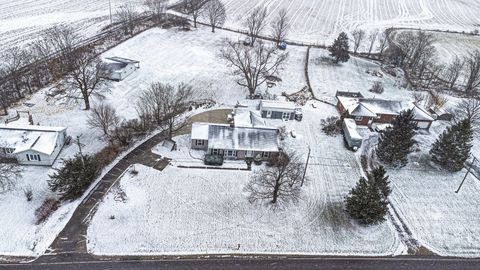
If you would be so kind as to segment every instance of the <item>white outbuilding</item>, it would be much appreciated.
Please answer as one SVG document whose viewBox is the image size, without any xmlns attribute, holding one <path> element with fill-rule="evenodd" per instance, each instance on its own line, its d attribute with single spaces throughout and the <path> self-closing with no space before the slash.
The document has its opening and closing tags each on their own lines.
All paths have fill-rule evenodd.
<svg viewBox="0 0 480 270">
<path fill-rule="evenodd" d="M 111 57 L 105 58 L 105 62 L 107 69 L 107 78 L 111 80 L 121 81 L 138 69 L 140 68 L 139 61 L 120 57 Z"/>
<path fill-rule="evenodd" d="M 0 157 L 11 158 L 15 158 L 19 164 L 30 165 L 41 165 L 50 166 L 54 163 L 65 143 L 67 135 L 66 134 L 66 127 L 35 126 L 37 125 L 0 125 Z"/>
</svg>

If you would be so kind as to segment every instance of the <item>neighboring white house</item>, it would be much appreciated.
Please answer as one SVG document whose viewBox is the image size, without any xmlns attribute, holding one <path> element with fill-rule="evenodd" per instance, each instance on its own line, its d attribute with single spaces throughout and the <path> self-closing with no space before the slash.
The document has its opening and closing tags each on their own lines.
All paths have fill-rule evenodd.
<svg viewBox="0 0 480 270">
<path fill-rule="evenodd" d="M 278 119 L 287 120 L 295 120 L 295 113 L 300 113 L 300 109 L 296 107 L 296 105 L 292 102 L 277 101 L 265 100 L 261 100 L 259 107 L 261 115 L 264 118 Z"/>
<path fill-rule="evenodd" d="M 66 137 L 66 127 L 53 127 L 29 125 L 6 125 L 0 124 L 0 156 L 11 158 L 16 158 L 19 164 L 32 165 L 52 165 L 58 156 L 65 143 Z"/>
<path fill-rule="evenodd" d="M 222 124 L 202 123 L 193 123 L 191 134 L 191 147 L 194 149 L 200 149 L 207 150 L 208 154 L 220 155 L 232 159 L 243 159 L 249 157 L 260 157 L 267 160 L 271 155 L 279 153 L 281 149 L 280 145 L 279 132 L 278 128 L 254 127 L 241 127 Z"/>
<path fill-rule="evenodd" d="M 135 71 L 140 68 L 139 61 L 120 57 L 111 57 L 105 59 L 105 63 L 107 67 L 108 73 L 107 78 L 111 80 L 120 81 L 124 79 Z"/>
</svg>

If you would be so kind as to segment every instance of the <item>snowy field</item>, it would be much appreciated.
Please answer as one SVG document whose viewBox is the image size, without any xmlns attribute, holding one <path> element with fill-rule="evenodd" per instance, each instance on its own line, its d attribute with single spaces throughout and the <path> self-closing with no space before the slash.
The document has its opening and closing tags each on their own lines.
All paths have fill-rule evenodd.
<svg viewBox="0 0 480 270">
<path fill-rule="evenodd" d="M 0 51 L 10 47 L 29 42 L 33 40 L 44 30 L 56 24 L 66 24 L 70 25 L 76 29 L 78 34 L 84 37 L 89 37 L 94 35 L 110 23 L 109 2 L 110 1 L 113 15 L 115 15 L 115 10 L 120 6 L 127 3 L 131 3 L 137 7 L 139 11 L 143 11 L 143 0 L 39 0 L 32 1 L 20 0 L 14 1 L 0 0 L 0 41 Z"/>
<path fill-rule="evenodd" d="M 241 28 L 240 22 L 245 15 L 257 6 L 267 6 L 269 10 L 269 20 L 273 20 L 280 8 L 287 8 L 292 28 L 289 39 L 324 44 L 328 44 L 342 31 L 349 33 L 357 28 L 367 30 L 378 29 L 382 30 L 391 27 L 404 27 L 413 28 L 470 31 L 479 27 L 478 13 L 480 9 L 480 0 L 465 1 L 457 0 L 328 0 L 321 1 L 311 0 L 249 0 L 245 1 L 233 0 L 223 0 L 227 8 L 228 19 L 227 25 L 232 27 Z"/>
<path fill-rule="evenodd" d="M 227 9 L 228 20 L 226 25 L 230 27 L 241 28 L 240 22 L 244 15 L 257 6 L 262 5 L 269 6 L 269 20 L 273 19 L 279 9 L 285 8 L 289 11 L 290 21 L 292 28 L 290 39 L 301 41 L 328 44 L 342 31 L 350 32 L 356 28 L 361 28 L 366 30 L 377 29 L 381 30 L 390 27 L 410 27 L 414 28 L 468 31 L 478 28 L 480 23 L 477 14 L 480 10 L 480 1 L 440 0 L 328 0 L 324 1 L 308 0 L 281 0 L 277 1 L 267 0 L 249 0 L 245 1 L 233 0 L 222 0 Z M 109 9 L 108 0 L 64 0 L 14 1 L 0 0 L 0 34 L 2 38 L 0 42 L 0 51 L 10 46 L 27 42 L 33 39 L 43 30 L 57 23 L 64 23 L 71 24 L 84 36 L 92 36 L 109 23 Z M 117 7 L 125 3 L 131 3 L 142 9 L 143 0 L 111 0 L 113 14 Z"/>
<path fill-rule="evenodd" d="M 475 50 L 480 50 L 480 36 L 476 35 L 461 34 L 455 33 L 449 33 L 430 31 L 429 34 L 433 34 L 435 40 L 434 45 L 437 50 L 437 57 L 439 61 L 443 64 L 448 65 L 455 59 L 455 55 L 461 58 L 468 55 Z M 393 33 L 397 33 L 406 31 L 408 30 L 400 30 Z"/>
<path fill-rule="evenodd" d="M 306 145 L 312 145 L 311 167 L 306 171 L 310 181 L 305 185 L 303 199 L 297 204 L 281 209 L 273 210 L 263 205 L 253 205 L 249 203 L 243 189 L 251 172 L 235 171 L 184 169 L 169 165 L 163 172 L 136 165 L 139 174 L 135 176 L 127 173 L 101 204 L 91 223 L 87 233 L 89 251 L 97 255 L 142 254 L 257 253 L 386 255 L 399 253 L 404 250 L 393 227 L 389 222 L 376 226 L 367 227 L 361 226 L 350 220 L 343 210 L 343 197 L 359 178 L 360 169 L 353 154 L 345 149 L 341 137 L 328 137 L 320 132 L 319 118 L 336 113 L 334 109 L 318 104 L 319 109 L 306 108 L 304 121 L 288 123 L 288 128 L 295 128 L 299 134 L 297 139 L 290 139 L 289 144 L 302 154 L 306 154 Z M 187 148 L 184 138 L 177 139 L 180 148 Z M 175 152 L 170 156 L 184 160 L 185 156 L 180 156 Z M 123 192 L 125 200 L 118 199 Z"/>
</svg>

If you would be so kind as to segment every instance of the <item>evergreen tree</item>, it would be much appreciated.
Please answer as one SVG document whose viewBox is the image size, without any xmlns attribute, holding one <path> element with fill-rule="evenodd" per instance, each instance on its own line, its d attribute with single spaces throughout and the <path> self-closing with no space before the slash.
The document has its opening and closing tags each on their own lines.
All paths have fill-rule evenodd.
<svg viewBox="0 0 480 270">
<path fill-rule="evenodd" d="M 439 137 L 431 147 L 430 154 L 433 161 L 449 171 L 454 172 L 460 171 L 463 167 L 465 162 L 470 155 L 470 151 L 472 146 L 473 134 L 470 120 L 464 119 L 447 128 Z"/>
<path fill-rule="evenodd" d="M 335 57 L 335 63 L 343 62 L 347 62 L 348 61 L 350 57 L 348 52 L 349 50 L 349 39 L 346 33 L 342 31 L 339 35 L 334 41 L 334 43 L 329 47 L 330 55 L 334 57 Z"/>
<path fill-rule="evenodd" d="M 100 171 L 99 163 L 94 156 L 76 154 L 75 157 L 64 161 L 64 166 L 60 169 L 56 169 L 55 173 L 49 176 L 48 184 L 51 190 L 55 192 L 58 191 L 62 194 L 64 199 L 74 199 L 80 196 L 83 192 L 97 177 Z"/>
<path fill-rule="evenodd" d="M 400 115 L 392 122 L 392 126 L 381 132 L 377 149 L 377 157 L 384 163 L 393 166 L 405 166 L 408 162 L 407 154 L 411 153 L 413 145 L 415 144 L 414 138 L 416 125 L 413 120 L 414 116 L 412 109 L 400 113 Z"/>
<path fill-rule="evenodd" d="M 388 210 L 388 197 L 391 192 L 390 183 L 383 167 L 375 168 L 368 176 L 366 179 L 362 176 L 356 186 L 351 190 L 346 198 L 346 210 L 352 218 L 356 219 L 363 224 L 377 224 L 382 222 L 385 220 L 385 216 Z"/>
</svg>

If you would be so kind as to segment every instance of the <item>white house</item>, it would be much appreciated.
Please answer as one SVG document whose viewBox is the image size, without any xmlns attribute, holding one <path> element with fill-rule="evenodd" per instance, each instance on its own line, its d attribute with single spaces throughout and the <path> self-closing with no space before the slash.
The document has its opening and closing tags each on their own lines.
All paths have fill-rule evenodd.
<svg viewBox="0 0 480 270">
<path fill-rule="evenodd" d="M 106 58 L 105 62 L 108 72 L 107 78 L 111 80 L 120 81 L 124 79 L 135 71 L 140 68 L 139 61 L 120 57 L 109 57 L 111 58 Z"/>
<path fill-rule="evenodd" d="M 52 165 L 58 156 L 65 143 L 66 137 L 66 127 L 55 127 L 28 125 L 2 125 L 0 127 L 0 157 L 15 158 L 19 164 L 32 165 L 44 165 L 48 166 Z"/>
<path fill-rule="evenodd" d="M 287 120 L 295 120 L 295 114 L 300 112 L 299 110 L 293 102 L 276 101 L 266 100 L 261 100 L 259 105 L 261 116 L 264 118 L 278 119 Z"/>
<path fill-rule="evenodd" d="M 208 154 L 220 155 L 230 159 L 242 159 L 250 157 L 255 157 L 259 156 L 263 159 L 268 159 L 271 155 L 278 154 L 281 149 L 280 145 L 279 132 L 278 128 L 256 127 L 241 127 L 222 124 L 202 123 L 192 123 L 191 144 L 192 149 L 200 149 L 207 150 Z"/>
</svg>

